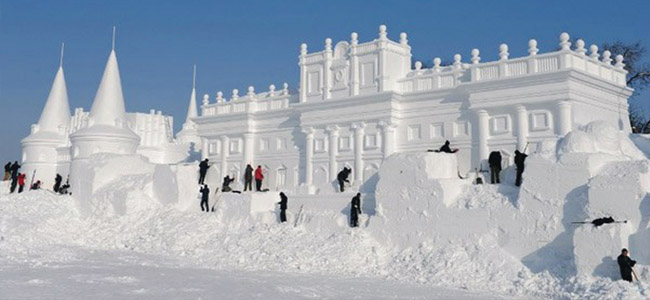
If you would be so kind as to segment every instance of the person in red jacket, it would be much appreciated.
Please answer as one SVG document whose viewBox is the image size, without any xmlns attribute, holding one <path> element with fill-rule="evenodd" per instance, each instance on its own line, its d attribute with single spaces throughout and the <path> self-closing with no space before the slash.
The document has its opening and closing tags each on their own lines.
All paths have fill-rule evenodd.
<svg viewBox="0 0 650 300">
<path fill-rule="evenodd" d="M 18 182 L 19 188 L 18 193 L 22 193 L 23 189 L 24 191 L 25 179 L 26 175 L 21 173 L 19 173 L 18 178 Z"/>
<path fill-rule="evenodd" d="M 261 191 L 262 183 L 264 177 L 262 169 L 260 165 L 259 164 L 257 168 L 256 168 L 254 176 L 255 176 L 256 186 L 256 191 Z"/>
</svg>

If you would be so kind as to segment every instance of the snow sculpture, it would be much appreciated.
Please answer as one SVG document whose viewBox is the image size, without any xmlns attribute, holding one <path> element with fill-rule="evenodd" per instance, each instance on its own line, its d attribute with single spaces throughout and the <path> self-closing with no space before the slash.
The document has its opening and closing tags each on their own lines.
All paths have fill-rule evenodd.
<svg viewBox="0 0 650 300">
<path fill-rule="evenodd" d="M 177 138 L 179 143 L 187 146 L 189 153 L 189 157 L 194 158 L 195 161 L 198 157 L 197 153 L 199 153 L 203 146 L 197 132 L 197 126 L 193 119 L 197 117 L 198 113 L 196 105 L 196 64 L 194 67 L 192 90 L 186 118 L 181 131 L 177 133 Z M 204 96 L 204 106 L 208 104 L 208 98 Z M 218 96 L 216 101 L 220 101 L 220 96 Z"/>
</svg>

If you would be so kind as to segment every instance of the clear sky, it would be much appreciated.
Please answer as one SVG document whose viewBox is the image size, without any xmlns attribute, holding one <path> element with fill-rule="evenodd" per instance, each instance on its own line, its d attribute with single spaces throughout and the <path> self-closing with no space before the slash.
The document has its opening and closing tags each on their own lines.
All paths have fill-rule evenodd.
<svg viewBox="0 0 650 300">
<path fill-rule="evenodd" d="M 628 42 L 640 40 L 650 48 L 650 0 L 610 1 L 306 1 L 154 1 L 138 0 L 122 1 L 0 0 L 0 107 L 2 127 L 0 131 L 0 161 L 20 159 L 20 140 L 29 133 L 30 124 L 37 121 L 50 89 L 58 64 L 60 43 L 66 43 L 64 67 L 71 107 L 90 108 L 110 50 L 112 25 L 117 26 L 117 51 L 127 111 L 148 112 L 151 107 L 173 116 L 178 131 L 185 116 L 191 88 L 193 63 L 198 65 L 197 92 L 199 100 L 207 92 L 213 101 L 217 91 L 222 90 L 228 98 L 235 87 L 243 94 L 249 84 L 264 92 L 271 83 L 279 87 L 286 81 L 295 90 L 299 79 L 297 60 L 300 43 L 307 43 L 310 51 L 322 50 L 325 38 L 348 41 L 351 32 L 358 32 L 360 42 L 375 39 L 380 24 L 387 24 L 389 38 L 398 40 L 400 31 L 407 32 L 414 59 L 428 60 L 438 56 L 449 61 L 456 52 L 467 62 L 472 48 L 480 48 L 483 61 L 498 59 L 498 44 L 508 43 L 511 57 L 525 56 L 529 38 L 536 38 L 541 52 L 556 49 L 561 31 L 570 32 L 572 40 L 583 38 L 588 45 L 619 39 Z M 633 101 L 650 102 L 650 92 L 644 92 Z"/>
</svg>

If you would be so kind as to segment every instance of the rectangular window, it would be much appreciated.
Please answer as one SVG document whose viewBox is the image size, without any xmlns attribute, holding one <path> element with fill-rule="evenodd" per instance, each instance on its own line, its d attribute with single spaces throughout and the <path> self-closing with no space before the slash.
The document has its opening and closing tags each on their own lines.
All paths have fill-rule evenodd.
<svg viewBox="0 0 650 300">
<path fill-rule="evenodd" d="M 409 125 L 408 128 L 407 137 L 409 141 L 413 140 L 417 140 L 421 139 L 421 130 L 420 125 Z"/>
<path fill-rule="evenodd" d="M 340 137 L 339 140 L 339 150 L 342 151 L 349 151 L 351 148 L 351 141 L 350 137 L 346 136 L 344 137 Z"/>
<path fill-rule="evenodd" d="M 264 152 L 269 150 L 269 139 L 265 138 L 259 140 L 259 148 L 260 152 Z"/>
<path fill-rule="evenodd" d="M 430 125 L 430 138 L 433 139 L 443 139 L 444 137 L 444 123 L 435 123 Z"/>
</svg>

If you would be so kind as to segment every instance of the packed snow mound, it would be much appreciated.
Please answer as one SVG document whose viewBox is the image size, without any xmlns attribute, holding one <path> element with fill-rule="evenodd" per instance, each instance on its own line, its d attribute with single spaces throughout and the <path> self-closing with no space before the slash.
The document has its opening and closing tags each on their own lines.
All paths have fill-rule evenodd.
<svg viewBox="0 0 650 300">
<path fill-rule="evenodd" d="M 620 131 L 613 125 L 604 121 L 594 121 L 579 129 L 569 132 L 562 140 L 559 151 L 559 155 L 571 153 L 588 153 L 586 154 L 601 153 L 618 156 L 622 159 L 646 159 L 645 155 L 639 150 L 629 137 L 627 133 Z"/>
</svg>

